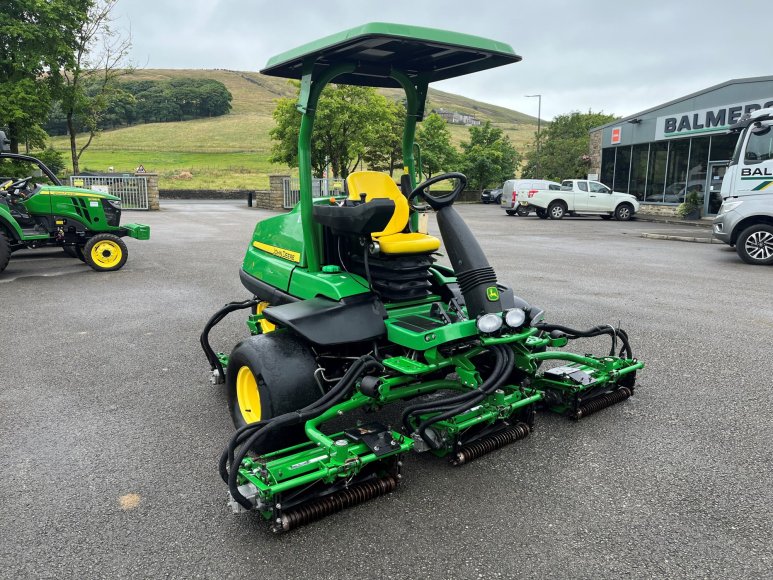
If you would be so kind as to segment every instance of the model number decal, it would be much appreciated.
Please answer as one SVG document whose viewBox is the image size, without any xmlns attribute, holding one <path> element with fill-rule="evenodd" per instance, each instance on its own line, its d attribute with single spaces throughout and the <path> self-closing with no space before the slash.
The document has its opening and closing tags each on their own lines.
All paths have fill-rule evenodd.
<svg viewBox="0 0 773 580">
<path fill-rule="evenodd" d="M 286 260 L 299 263 L 301 257 L 300 253 L 280 248 L 259 242 L 253 241 L 253 246 L 261 250 Z"/>
</svg>

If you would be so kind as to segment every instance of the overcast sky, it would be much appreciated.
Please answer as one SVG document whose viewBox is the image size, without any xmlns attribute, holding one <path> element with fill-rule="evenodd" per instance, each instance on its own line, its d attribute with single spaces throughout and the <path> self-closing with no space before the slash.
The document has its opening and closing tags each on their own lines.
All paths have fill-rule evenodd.
<svg viewBox="0 0 773 580">
<path fill-rule="evenodd" d="M 522 58 L 523 62 L 431 85 L 437 88 L 537 116 L 537 99 L 523 98 L 528 94 L 542 94 L 542 117 L 548 119 L 571 110 L 591 110 L 625 116 L 733 78 L 773 75 L 773 38 L 770 3 L 762 0 L 648 0 L 576 0 L 466 0 L 120 0 L 116 10 L 119 25 L 131 28 L 134 63 L 143 68 L 222 68 L 257 71 L 263 67 L 270 56 L 315 39 L 367 22 L 379 21 L 421 25 L 469 33 L 509 43 Z"/>
</svg>

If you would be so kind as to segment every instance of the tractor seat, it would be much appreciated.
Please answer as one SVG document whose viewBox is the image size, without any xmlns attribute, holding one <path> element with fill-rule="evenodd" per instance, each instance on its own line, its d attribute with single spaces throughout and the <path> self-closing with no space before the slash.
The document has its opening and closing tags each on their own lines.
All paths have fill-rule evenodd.
<svg viewBox="0 0 773 580">
<path fill-rule="evenodd" d="M 436 251 L 440 245 L 440 240 L 434 236 L 418 233 L 405 233 L 410 214 L 408 203 L 406 198 L 389 175 L 383 173 L 371 171 L 362 171 L 352 173 L 345 179 L 350 201 L 357 201 L 361 200 L 361 194 L 365 194 L 365 203 L 378 199 L 388 199 L 394 202 L 395 208 L 391 218 L 382 231 L 371 233 L 372 240 L 378 243 L 382 254 L 391 255 L 424 254 Z"/>
</svg>

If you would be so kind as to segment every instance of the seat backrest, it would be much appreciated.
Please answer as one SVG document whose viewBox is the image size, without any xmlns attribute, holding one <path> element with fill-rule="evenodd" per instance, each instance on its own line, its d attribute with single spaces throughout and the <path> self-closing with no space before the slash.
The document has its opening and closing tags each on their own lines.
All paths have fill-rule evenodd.
<svg viewBox="0 0 773 580">
<path fill-rule="evenodd" d="M 376 238 L 401 232 L 405 229 L 409 216 L 409 208 L 406 198 L 388 174 L 372 171 L 362 171 L 349 174 L 346 180 L 346 184 L 348 191 L 348 198 L 358 202 L 362 193 L 366 194 L 366 202 L 375 199 L 391 199 L 395 204 L 394 214 L 383 231 L 373 233 L 371 237 Z"/>
</svg>

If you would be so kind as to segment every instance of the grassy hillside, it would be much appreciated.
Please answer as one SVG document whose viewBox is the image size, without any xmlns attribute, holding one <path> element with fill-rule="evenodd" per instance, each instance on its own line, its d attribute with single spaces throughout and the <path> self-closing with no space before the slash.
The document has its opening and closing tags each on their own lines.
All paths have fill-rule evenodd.
<svg viewBox="0 0 773 580">
<path fill-rule="evenodd" d="M 160 173 L 160 188 L 173 189 L 199 188 L 203 189 L 220 188 L 229 189 L 268 188 L 268 174 L 288 172 L 286 166 L 269 163 L 268 159 L 271 145 L 269 131 L 273 125 L 272 113 L 277 98 L 295 96 L 296 90 L 288 81 L 251 72 L 221 70 L 147 69 L 135 72 L 131 78 L 138 80 L 159 80 L 186 77 L 214 79 L 223 82 L 233 94 L 232 113 L 220 117 L 168 123 L 153 123 L 106 131 L 96 137 L 81 159 L 81 169 L 99 171 L 112 167 L 118 172 L 131 171 L 141 163 L 146 170 Z M 430 88 L 428 109 L 444 108 L 474 114 L 481 120 L 489 120 L 504 131 L 519 148 L 532 139 L 536 126 L 536 119 L 517 112 L 436 90 Z M 450 125 L 453 142 L 457 145 L 468 136 L 468 127 Z M 51 140 L 54 147 L 69 156 L 67 137 L 57 137 Z M 396 98 L 402 93 L 386 88 L 383 93 Z"/>
</svg>

